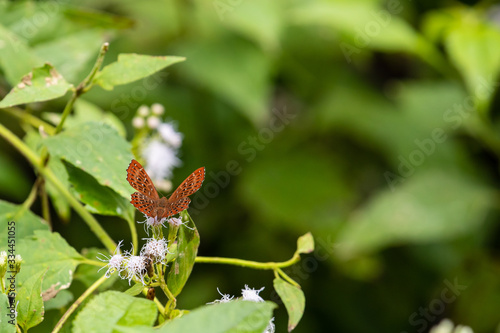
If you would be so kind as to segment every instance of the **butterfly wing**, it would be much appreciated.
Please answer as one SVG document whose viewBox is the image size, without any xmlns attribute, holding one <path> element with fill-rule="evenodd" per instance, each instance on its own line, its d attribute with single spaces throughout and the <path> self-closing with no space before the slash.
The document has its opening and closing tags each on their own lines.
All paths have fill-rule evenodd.
<svg viewBox="0 0 500 333">
<path fill-rule="evenodd" d="M 134 159 L 131 162 L 127 170 L 127 180 L 133 188 L 140 192 L 145 196 L 155 200 L 159 200 L 159 196 L 153 183 L 140 163 Z"/>
<path fill-rule="evenodd" d="M 134 192 L 131 196 L 131 203 L 140 211 L 150 217 L 152 217 L 156 216 L 156 201 L 152 199 L 147 197 L 141 193 L 137 192 Z"/>
<path fill-rule="evenodd" d="M 187 197 L 199 190 L 204 180 L 205 174 L 205 168 L 201 167 L 193 172 L 190 176 L 186 178 L 170 197 L 168 201 L 172 203 L 177 201 L 182 198 Z"/>
<path fill-rule="evenodd" d="M 191 201 L 188 197 L 184 197 L 174 202 L 168 202 L 166 211 L 162 217 L 166 217 L 167 218 L 171 216 L 175 215 L 184 210 L 188 208 L 189 204 Z"/>
<path fill-rule="evenodd" d="M 140 211 L 148 216 L 153 217 L 156 215 L 156 211 L 157 201 L 159 200 L 159 196 L 151 180 L 140 163 L 135 160 L 132 160 L 127 170 L 127 180 L 133 188 L 140 192 L 134 192 L 131 196 L 131 203 Z"/>
<path fill-rule="evenodd" d="M 188 208 L 189 204 L 191 201 L 188 196 L 198 191 L 202 184 L 204 180 L 205 174 L 205 168 L 201 167 L 193 172 L 189 177 L 184 180 L 181 184 L 168 199 L 167 210 L 163 216 L 164 217 L 168 217 L 176 214 Z"/>
</svg>

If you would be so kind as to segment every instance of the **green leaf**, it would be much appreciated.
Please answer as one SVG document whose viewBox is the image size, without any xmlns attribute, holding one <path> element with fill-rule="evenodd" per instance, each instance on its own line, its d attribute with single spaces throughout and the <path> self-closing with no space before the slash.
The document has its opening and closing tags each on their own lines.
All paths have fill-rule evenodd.
<svg viewBox="0 0 500 333">
<path fill-rule="evenodd" d="M 171 65 L 185 60 L 185 57 L 167 56 L 154 56 L 134 54 L 120 54 L 117 61 L 103 68 L 95 77 L 94 82 L 107 90 L 112 90 L 115 86 L 130 83 L 149 76 Z"/>
<path fill-rule="evenodd" d="M 284 304 L 287 310 L 289 316 L 288 327 L 289 332 L 295 328 L 302 317 L 304 312 L 305 306 L 305 297 L 303 291 L 298 287 L 292 285 L 278 277 L 273 280 L 274 287 Z"/>
<path fill-rule="evenodd" d="M 42 281 L 44 276 L 47 272 L 47 268 L 34 274 L 25 281 L 19 291 L 17 297 L 19 301 L 17 322 L 22 327 L 23 331 L 27 331 L 28 329 L 37 325 L 43 321 L 44 309 L 44 304 L 42 298 Z"/>
<path fill-rule="evenodd" d="M 108 186 L 128 200 L 133 190 L 126 180 L 126 170 L 129 163 L 134 158 L 130 150 L 130 144 L 108 125 L 102 123 L 92 122 L 88 122 L 64 131 L 54 136 L 47 138 L 44 142 L 52 155 L 63 159 L 93 176 L 101 185 Z"/>
<path fill-rule="evenodd" d="M 480 227 L 495 197 L 492 190 L 458 173 L 446 172 L 434 169 L 414 174 L 405 180 L 403 184 L 391 190 L 382 191 L 363 207 L 358 210 L 345 225 L 337 238 L 338 246 L 335 253 L 344 259 L 356 257 L 360 254 L 372 252 L 391 245 L 405 243 L 428 243 L 452 239 L 467 234 Z"/>
<path fill-rule="evenodd" d="M 140 294 L 144 288 L 144 287 L 141 283 L 137 283 L 125 291 L 123 292 L 126 294 L 131 296 L 135 296 Z"/>
<path fill-rule="evenodd" d="M 18 241 L 26 237 L 33 235 L 36 230 L 49 230 L 49 226 L 38 216 L 34 214 L 29 210 L 20 205 L 16 205 L 11 203 L 0 200 L 0 235 L 8 235 L 9 227 L 11 228 L 15 227 L 15 229 L 10 229 L 11 234 L 15 233 L 15 237 Z M 6 250 L 8 237 L 6 236 L 0 238 L 0 251 Z M 8 225 L 12 220 L 14 224 Z"/>
<path fill-rule="evenodd" d="M 170 270 L 167 277 L 167 286 L 175 297 L 180 293 L 191 273 L 193 267 L 200 242 L 200 238 L 194 222 L 186 211 L 184 211 L 180 214 L 182 219 L 185 224 L 180 226 L 178 233 L 177 244 L 177 254 L 175 259 L 171 264 Z"/>
<path fill-rule="evenodd" d="M 2 46 L 0 54 L 0 65 L 7 80 L 13 86 L 18 83 L 21 78 L 28 73 L 35 67 L 42 65 L 43 62 L 35 56 L 24 40 L 0 24 L 0 39 L 2 42 Z"/>
<path fill-rule="evenodd" d="M 45 185 L 58 216 L 64 221 L 69 221 L 71 214 L 71 208 L 66 198 L 61 195 L 58 189 L 50 182 L 46 182 Z M 50 158 L 47 165 L 48 169 L 50 169 L 64 186 L 65 188 L 69 188 L 68 176 L 65 168 L 60 159 L 54 158 Z M 35 151 L 41 154 L 42 148 L 42 139 L 38 131 L 29 131 L 23 139 L 27 145 Z"/>
<path fill-rule="evenodd" d="M 157 309 L 155 303 L 148 300 L 133 297 L 120 292 L 113 291 L 109 291 L 100 294 L 90 301 L 78 314 L 73 323 L 73 332 L 77 333 L 82 332 L 88 332 L 109 333 L 114 332 L 122 327 L 133 327 L 142 325 L 151 326 L 155 322 L 157 315 Z"/>
<path fill-rule="evenodd" d="M 87 70 L 88 64 L 91 60 L 94 61 L 97 56 L 101 45 L 104 40 L 103 31 L 95 30 L 84 30 L 69 34 L 53 40 L 44 43 L 38 44 L 33 49 L 34 54 L 45 61 L 50 63 L 59 70 L 66 80 L 75 83 L 79 82 L 84 79 L 86 73 L 82 73 L 83 70 Z"/>
<path fill-rule="evenodd" d="M 315 250 L 314 249 L 315 245 L 314 244 L 314 239 L 311 233 L 309 232 L 305 234 L 298 238 L 297 243 L 297 253 L 310 253 Z"/>
<path fill-rule="evenodd" d="M 14 310 L 15 311 L 14 307 L 11 309 L 9 305 L 9 300 L 6 294 L 0 292 L 0 307 L 2 310 L 0 313 L 0 332 L 9 333 L 16 333 L 16 328 L 15 324 L 16 322 Z M 11 313 L 12 310 L 12 315 Z"/>
<path fill-rule="evenodd" d="M 173 333 L 228 333 L 232 332 L 261 333 L 265 330 L 272 316 L 272 310 L 277 306 L 271 302 L 254 302 L 237 300 L 226 303 L 222 303 L 211 305 L 207 305 L 194 310 L 178 319 L 169 322 L 159 329 L 158 332 Z"/>
<path fill-rule="evenodd" d="M 459 70 L 464 78 L 470 95 L 473 97 L 480 111 L 486 112 L 491 102 L 493 95 L 496 90 L 496 82 L 500 69 L 500 29 L 496 26 L 485 23 L 481 19 L 473 20 L 471 18 L 472 13 L 466 12 L 461 20 L 455 24 L 450 28 L 449 33 L 445 38 L 445 44 L 451 60 Z"/>
<path fill-rule="evenodd" d="M 20 239 L 17 244 L 18 254 L 22 255 L 23 261 L 20 273 L 17 275 L 20 286 L 33 275 L 46 269 L 49 268 L 43 280 L 42 291 L 52 290 L 55 292 L 59 290 L 68 288 L 71 283 L 76 266 L 83 257 L 75 250 L 57 233 L 52 233 L 48 231 L 36 230 L 34 236 Z"/>
<path fill-rule="evenodd" d="M 93 213 L 123 217 L 128 220 L 132 220 L 134 217 L 135 209 L 129 202 L 129 200 L 120 195 L 107 186 L 103 186 L 98 183 L 96 179 L 86 172 L 78 168 L 67 162 L 63 161 L 69 176 L 69 181 L 73 186 L 74 190 L 79 194 L 78 199 L 86 204 L 86 208 Z"/>
<path fill-rule="evenodd" d="M 44 307 L 45 311 L 48 311 L 54 309 L 60 309 L 67 306 L 68 304 L 74 300 L 74 297 L 72 293 L 68 290 L 61 290 L 57 292 L 57 293 L 54 297 L 47 300 L 45 300 L 44 296 L 42 293 L 42 297 L 44 300 Z"/>
<path fill-rule="evenodd" d="M 65 95 L 68 90 L 72 87 L 50 64 L 45 64 L 44 66 L 35 68 L 28 74 L 24 76 L 21 80 L 5 97 L 0 103 L 0 108 L 10 107 L 11 106 L 54 99 Z"/>
</svg>

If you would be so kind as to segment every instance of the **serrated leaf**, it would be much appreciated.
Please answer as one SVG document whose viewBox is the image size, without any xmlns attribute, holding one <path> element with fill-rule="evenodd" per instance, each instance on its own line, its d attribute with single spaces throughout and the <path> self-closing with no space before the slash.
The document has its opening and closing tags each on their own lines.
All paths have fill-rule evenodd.
<svg viewBox="0 0 500 333">
<path fill-rule="evenodd" d="M 144 325 L 150 326 L 155 322 L 157 315 L 157 309 L 155 303 L 145 299 L 137 298 L 115 291 L 108 291 L 97 296 L 88 303 L 76 317 L 73 323 L 73 332 L 77 333 L 82 332 L 88 332 L 109 333 L 118 331 L 122 327 L 132 327 Z"/>
<path fill-rule="evenodd" d="M 52 233 L 48 231 L 36 230 L 33 236 L 20 239 L 17 244 L 17 252 L 23 257 L 23 262 L 21 270 L 17 276 L 20 287 L 30 277 L 39 272 L 49 268 L 44 278 L 42 286 L 42 291 L 46 291 L 50 288 L 57 290 L 68 288 L 72 280 L 73 274 L 78 263 L 83 257 L 75 250 L 57 233 Z"/>
<path fill-rule="evenodd" d="M 305 307 L 305 297 L 303 291 L 298 287 L 292 285 L 278 277 L 273 280 L 274 287 L 276 291 L 280 297 L 286 308 L 289 316 L 288 327 L 289 332 L 293 330 L 296 326 L 300 320 L 303 315 Z"/>
<path fill-rule="evenodd" d="M 36 230 L 49 230 L 49 226 L 38 216 L 34 214 L 29 210 L 20 205 L 16 205 L 11 203 L 0 200 L 0 234 L 5 236 L 0 238 L 0 251 L 6 250 L 8 238 L 7 238 L 9 227 L 12 234 L 14 234 L 17 240 L 33 235 Z M 12 220 L 14 224 L 10 223 Z"/>
<path fill-rule="evenodd" d="M 13 86 L 18 83 L 21 78 L 36 66 L 40 66 L 43 62 L 35 56 L 25 41 L 13 32 L 0 25 L 0 39 L 2 42 L 2 46 L 0 54 L 0 67 L 2 67 L 5 76 L 9 83 Z"/>
<path fill-rule="evenodd" d="M 28 103 L 44 101 L 54 99 L 65 95 L 68 90 L 72 87 L 50 64 L 45 64 L 44 66 L 35 68 L 28 74 L 24 76 L 21 80 L 5 97 L 0 103 L 0 108 L 3 108 Z"/>
<path fill-rule="evenodd" d="M 178 319 L 169 322 L 156 331 L 172 333 L 228 333 L 232 332 L 261 333 L 265 330 L 272 316 L 272 310 L 277 306 L 271 302 L 254 302 L 237 300 L 226 303 L 222 303 L 204 306 L 194 310 Z"/>
<path fill-rule="evenodd" d="M 0 307 L 2 310 L 0 313 L 0 332 L 9 333 L 16 333 L 16 328 L 15 324 L 16 322 L 15 318 L 15 314 L 11 313 L 11 309 L 9 304 L 9 300 L 6 294 L 0 292 Z M 12 308 L 12 312 L 16 309 Z"/>
<path fill-rule="evenodd" d="M 120 54 L 118 57 L 118 61 L 104 67 L 95 77 L 94 82 L 107 90 L 112 90 L 115 86 L 130 83 L 149 76 L 171 65 L 185 60 L 185 57 L 167 56 L 154 56 L 135 54 Z"/>
<path fill-rule="evenodd" d="M 107 124 L 95 122 L 87 122 L 71 128 L 51 137 L 47 138 L 44 142 L 52 156 L 56 156 L 68 162 L 90 174 L 102 185 L 109 187 L 128 200 L 133 190 L 126 180 L 126 170 L 129 163 L 134 158 L 131 152 L 129 143 Z"/>
<path fill-rule="evenodd" d="M 187 212 L 188 211 L 182 211 L 181 217 L 185 225 L 181 225 L 179 229 L 177 241 L 177 254 L 175 260 L 170 265 L 170 270 L 167 277 L 167 286 L 175 297 L 180 293 L 191 273 L 195 260 L 200 240 L 199 234 L 193 221 Z"/>
<path fill-rule="evenodd" d="M 299 237 L 297 241 L 297 253 L 310 253 L 315 250 L 314 249 L 315 245 L 314 244 L 314 239 L 311 233 L 309 232 Z"/>
<path fill-rule="evenodd" d="M 78 199 L 86 204 L 86 208 L 93 213 L 96 213 L 104 215 L 110 215 L 123 217 L 128 220 L 132 220 L 134 216 L 135 210 L 133 206 L 128 202 L 130 201 L 108 187 L 100 185 L 94 177 L 69 163 L 64 161 L 64 164 L 68 173 L 69 181 L 73 186 L 74 190 L 78 193 Z"/>
<path fill-rule="evenodd" d="M 17 300 L 19 300 L 17 322 L 23 329 L 23 331 L 27 331 L 28 329 L 37 325 L 43 321 L 44 309 L 44 304 L 42 298 L 42 281 L 47 269 L 46 269 L 36 273 L 27 279 L 19 289 Z"/>
</svg>

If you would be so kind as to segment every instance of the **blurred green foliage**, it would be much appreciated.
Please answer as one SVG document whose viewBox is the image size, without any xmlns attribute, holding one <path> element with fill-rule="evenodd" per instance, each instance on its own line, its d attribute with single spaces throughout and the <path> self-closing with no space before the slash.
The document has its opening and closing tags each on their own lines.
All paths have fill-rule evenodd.
<svg viewBox="0 0 500 333">
<path fill-rule="evenodd" d="M 175 120 L 185 137 L 182 152 L 183 167 L 175 172 L 175 185 L 196 168 L 205 164 L 208 178 L 189 209 L 202 236 L 199 255 L 235 257 L 264 261 L 284 261 L 295 251 L 295 238 L 311 230 L 316 242 L 316 251 L 288 272 L 302 287 L 306 296 L 306 311 L 295 332 L 424 332 L 446 316 L 479 332 L 492 332 L 499 326 L 500 282 L 500 237 L 498 201 L 500 142 L 499 130 L 500 8 L 492 2 L 467 3 L 394 0 L 319 1 L 278 0 L 150 1 L 85 0 L 78 2 L 54 1 L 0 1 L 0 93 L 2 97 L 33 68 L 50 62 L 69 83 L 76 84 L 87 75 L 103 41 L 111 41 L 106 63 L 115 61 L 118 53 L 185 56 L 187 60 L 146 79 L 105 91 L 97 87 L 84 96 L 82 109 L 92 109 L 94 114 L 111 114 L 125 125 L 128 138 L 132 137 L 131 119 L 141 104 L 162 103 L 166 109 L 166 118 Z M 224 293 L 237 294 L 245 283 L 253 287 L 267 286 L 261 294 L 265 300 L 278 301 L 272 291 L 272 274 L 231 267 L 197 264 L 178 302 L 181 307 L 192 308 L 218 298 L 216 286 Z M 2 140 L 0 154 L 0 197 L 10 202 L 23 202 L 35 177 L 26 161 Z M 100 245 L 83 224 L 66 212 L 53 226 L 76 249 Z M 54 102 L 30 105 L 30 112 L 45 119 L 61 111 L 67 96 Z M 0 110 L 0 121 L 23 137 L 28 125 L 6 110 Z M 125 222 L 111 217 L 100 217 L 116 241 L 127 236 Z M 60 315 L 58 309 L 46 312 L 46 320 L 32 332 L 52 328 Z M 278 333 L 287 326 L 286 310 L 281 303 L 275 313 Z M 78 281 L 70 289 L 77 298 L 82 287 Z M 56 203 L 52 209 L 61 212 L 66 205 Z"/>
</svg>

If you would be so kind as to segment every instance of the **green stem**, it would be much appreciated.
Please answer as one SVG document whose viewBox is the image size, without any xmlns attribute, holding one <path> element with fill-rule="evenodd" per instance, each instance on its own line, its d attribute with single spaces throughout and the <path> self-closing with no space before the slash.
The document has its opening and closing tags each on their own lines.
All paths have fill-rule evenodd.
<svg viewBox="0 0 500 333">
<path fill-rule="evenodd" d="M 134 253 L 132 254 L 136 255 L 134 254 L 139 250 L 138 247 L 138 236 L 137 232 L 136 225 L 135 221 L 132 219 L 126 218 L 127 223 L 129 227 L 131 234 L 133 247 Z"/>
<path fill-rule="evenodd" d="M 41 180 L 37 179 L 34 184 L 28 196 L 22 205 L 23 209 L 23 211 L 28 210 L 30 209 L 36 198 L 37 191 Z"/>
<path fill-rule="evenodd" d="M 16 107 L 12 107 L 10 108 L 1 109 L 1 110 L 20 119 L 21 120 L 27 122 L 35 128 L 39 129 L 38 128 L 42 127 L 45 132 L 50 135 L 53 135 L 55 131 L 55 127 L 48 123 L 42 120 L 23 110 Z"/>
<path fill-rule="evenodd" d="M 279 268 L 278 268 L 274 271 L 280 274 L 283 279 L 287 281 L 291 284 L 299 288 L 300 288 L 300 285 L 287 275 L 284 271 Z"/>
<path fill-rule="evenodd" d="M 287 261 L 281 262 L 267 262 L 265 263 L 240 259 L 234 258 L 211 257 L 207 257 L 197 256 L 195 259 L 195 263 L 207 263 L 226 264 L 244 267 L 257 269 L 268 270 L 273 270 L 281 268 L 290 266 L 300 261 L 300 255 L 296 252 L 293 257 Z"/>
<path fill-rule="evenodd" d="M 44 176 L 46 180 L 50 181 L 54 186 L 65 198 L 73 208 L 82 218 L 94 233 L 106 247 L 111 254 L 114 251 L 116 247 L 115 243 L 97 221 L 80 203 L 57 178 L 51 170 L 43 167 L 42 162 L 38 156 L 21 140 L 0 123 L 0 136 L 4 137 L 9 142 L 23 155 L 27 158 L 30 163 Z"/>
<path fill-rule="evenodd" d="M 87 297 L 93 292 L 107 279 L 105 275 L 104 275 L 100 278 L 87 289 L 70 307 L 64 314 L 53 329 L 52 333 L 56 333 L 59 332 L 66 321 L 70 316 Z"/>
<path fill-rule="evenodd" d="M 109 43 L 104 43 L 101 47 L 101 49 L 96 61 L 91 71 L 87 77 L 82 81 L 74 91 L 70 99 L 66 105 L 64 109 L 62 114 L 61 119 L 55 130 L 55 134 L 59 133 L 62 129 L 65 121 L 67 117 L 70 113 L 72 109 L 74 104 L 79 96 L 90 89 L 92 85 L 92 81 L 99 70 L 102 64 L 105 55 L 109 47 Z"/>
<path fill-rule="evenodd" d="M 39 189 L 39 191 L 42 203 L 42 215 L 44 219 L 49 225 L 50 226 L 52 225 L 51 221 L 49 203 L 48 197 L 48 193 L 47 193 L 44 179 L 40 178 L 38 178 L 41 182 Z"/>
</svg>

